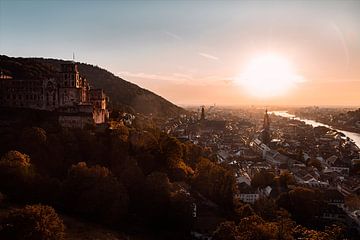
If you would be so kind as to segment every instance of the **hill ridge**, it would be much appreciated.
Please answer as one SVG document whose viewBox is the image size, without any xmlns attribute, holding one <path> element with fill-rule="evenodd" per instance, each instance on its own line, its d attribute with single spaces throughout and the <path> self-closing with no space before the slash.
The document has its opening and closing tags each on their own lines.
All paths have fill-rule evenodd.
<svg viewBox="0 0 360 240">
<path fill-rule="evenodd" d="M 185 110 L 177 106 L 159 95 L 128 81 L 101 67 L 87 63 L 76 62 L 79 68 L 80 74 L 87 78 L 91 87 L 104 89 L 106 93 L 110 98 L 111 105 L 115 108 L 129 111 L 138 112 L 144 114 L 150 114 L 161 117 L 166 117 L 178 115 L 185 112 Z M 11 57 L 4 55 L 0 55 L 0 68 L 6 73 L 11 75 L 15 78 L 36 78 L 51 77 L 55 75 L 55 71 L 59 71 L 61 63 L 70 62 L 70 60 L 66 60 L 50 58 L 30 57 Z"/>
</svg>

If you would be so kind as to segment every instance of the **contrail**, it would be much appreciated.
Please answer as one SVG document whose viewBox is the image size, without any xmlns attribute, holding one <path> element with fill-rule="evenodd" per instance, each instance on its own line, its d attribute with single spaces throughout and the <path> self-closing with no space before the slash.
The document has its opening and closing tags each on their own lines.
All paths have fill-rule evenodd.
<svg viewBox="0 0 360 240">
<path fill-rule="evenodd" d="M 343 33 L 338 26 L 333 22 L 332 21 L 331 26 L 336 33 L 339 38 L 340 41 L 346 58 L 346 66 L 348 70 L 350 66 L 350 59 L 349 52 L 344 35 Z"/>
</svg>

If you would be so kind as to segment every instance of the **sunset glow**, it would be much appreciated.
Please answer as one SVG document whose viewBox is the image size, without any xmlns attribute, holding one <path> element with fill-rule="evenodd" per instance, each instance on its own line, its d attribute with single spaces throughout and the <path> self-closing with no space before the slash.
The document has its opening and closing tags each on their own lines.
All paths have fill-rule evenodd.
<svg viewBox="0 0 360 240">
<path fill-rule="evenodd" d="M 280 56 L 273 54 L 268 54 L 256 57 L 252 59 L 241 75 L 236 78 L 236 82 L 244 88 L 248 94 L 256 97 L 265 98 L 277 96 L 286 94 L 290 90 L 294 87 L 296 83 L 302 81 L 301 77 L 296 75 L 292 66 L 288 60 Z"/>
<path fill-rule="evenodd" d="M 90 63 L 108 70 L 118 76 L 153 92 L 176 104 L 184 106 L 208 104 L 227 105 L 269 105 L 273 104 L 308 105 L 330 105 L 359 106 L 360 85 L 360 1 L 275 1 L 104 1 L 72 1 L 72 4 L 65 4 L 61 1 L 42 1 L 38 0 L 26 1 L 0 0 L 0 53 L 9 56 L 72 59 L 74 53 L 76 61 Z"/>
</svg>

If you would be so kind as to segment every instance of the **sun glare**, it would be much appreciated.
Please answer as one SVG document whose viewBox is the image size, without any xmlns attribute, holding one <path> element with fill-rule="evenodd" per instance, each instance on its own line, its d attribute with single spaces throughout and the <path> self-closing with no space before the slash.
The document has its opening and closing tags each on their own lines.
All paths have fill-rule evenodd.
<svg viewBox="0 0 360 240">
<path fill-rule="evenodd" d="M 296 75 L 289 61 L 281 56 L 270 54 L 255 57 L 244 70 L 240 76 L 236 78 L 236 82 L 242 86 L 250 95 L 261 98 L 266 98 L 273 97 L 286 94 L 294 87 L 296 83 L 302 80 L 300 76 Z"/>
</svg>

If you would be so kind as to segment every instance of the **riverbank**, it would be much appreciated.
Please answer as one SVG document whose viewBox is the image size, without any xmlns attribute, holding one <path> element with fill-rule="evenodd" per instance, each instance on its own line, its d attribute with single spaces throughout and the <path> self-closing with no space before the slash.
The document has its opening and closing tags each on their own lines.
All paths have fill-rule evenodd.
<svg viewBox="0 0 360 240">
<path fill-rule="evenodd" d="M 274 115 L 283 117 L 290 118 L 301 121 L 305 122 L 305 123 L 314 126 L 312 127 L 317 127 L 321 126 L 326 127 L 330 129 L 332 129 L 342 133 L 347 137 L 349 137 L 360 150 L 360 133 L 346 130 L 341 129 L 324 123 L 318 122 L 314 120 L 310 119 L 305 119 L 297 116 L 293 114 L 291 114 L 286 111 L 273 111 L 268 113 L 273 114 L 275 114 Z"/>
</svg>

